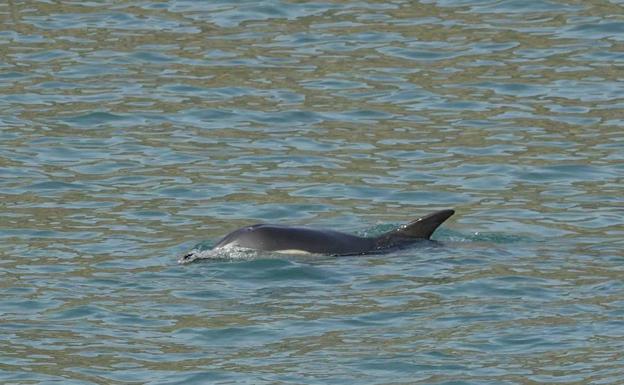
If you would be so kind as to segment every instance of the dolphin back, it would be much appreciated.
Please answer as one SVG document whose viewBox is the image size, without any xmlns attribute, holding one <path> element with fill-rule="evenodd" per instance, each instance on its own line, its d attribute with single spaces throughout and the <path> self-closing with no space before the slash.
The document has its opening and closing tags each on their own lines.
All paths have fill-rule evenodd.
<svg viewBox="0 0 624 385">
<path fill-rule="evenodd" d="M 229 245 L 258 250 L 296 253 L 301 252 L 335 255 L 347 255 L 364 254 L 390 248 L 408 245 L 419 240 L 428 239 L 435 230 L 439 226 L 455 212 L 451 210 L 443 210 L 422 217 L 376 238 L 366 238 L 331 230 L 315 229 L 266 224 L 258 224 L 241 228 L 228 234 L 215 245 L 214 249 L 224 248 Z"/>
<path fill-rule="evenodd" d="M 399 228 L 383 234 L 376 239 L 377 248 L 385 248 L 398 246 L 420 240 L 428 240 L 436 229 L 445 221 L 455 213 L 453 209 L 447 209 L 432 213 L 412 221 L 399 227 Z"/>
</svg>

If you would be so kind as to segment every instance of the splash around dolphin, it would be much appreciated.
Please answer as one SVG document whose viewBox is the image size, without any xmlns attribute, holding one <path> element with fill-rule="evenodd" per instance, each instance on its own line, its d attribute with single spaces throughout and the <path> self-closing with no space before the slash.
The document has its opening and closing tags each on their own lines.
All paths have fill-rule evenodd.
<svg viewBox="0 0 624 385">
<path fill-rule="evenodd" d="M 408 246 L 416 242 L 429 239 L 435 230 L 445 221 L 454 214 L 454 210 L 448 209 L 429 214 L 376 237 L 362 237 L 332 230 L 297 227 L 269 224 L 257 224 L 240 228 L 226 235 L 214 246 L 212 250 L 220 250 L 234 247 L 259 251 L 274 252 L 289 254 L 320 254 L 336 256 L 358 255 L 382 252 L 386 250 Z M 189 253 L 180 259 L 179 263 L 187 263 L 193 260 L 193 253 Z"/>
</svg>

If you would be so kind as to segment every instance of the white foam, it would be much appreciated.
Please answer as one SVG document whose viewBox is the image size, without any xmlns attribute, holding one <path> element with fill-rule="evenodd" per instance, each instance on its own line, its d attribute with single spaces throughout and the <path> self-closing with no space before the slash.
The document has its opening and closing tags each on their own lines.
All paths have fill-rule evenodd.
<svg viewBox="0 0 624 385">
<path fill-rule="evenodd" d="M 223 260 L 246 260 L 255 258 L 259 254 L 255 250 L 229 245 L 221 248 L 205 250 L 194 249 L 177 259 L 179 264 L 187 264 L 200 259 Z"/>
<path fill-rule="evenodd" d="M 263 252 L 252 249 L 235 246 L 231 244 L 215 249 L 210 249 L 206 250 L 194 249 L 177 259 L 179 264 L 187 264 L 197 260 L 248 260 L 256 258 L 262 253 L 263 257 L 269 256 L 273 252 L 274 257 L 278 257 L 274 254 L 297 256 L 312 255 L 312 253 L 302 250 L 296 249 L 278 250 L 271 252 Z"/>
</svg>

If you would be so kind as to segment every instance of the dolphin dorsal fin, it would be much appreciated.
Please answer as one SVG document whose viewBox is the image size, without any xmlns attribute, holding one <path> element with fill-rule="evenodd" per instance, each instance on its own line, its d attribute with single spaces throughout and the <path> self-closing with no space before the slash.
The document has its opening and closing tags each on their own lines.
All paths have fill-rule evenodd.
<svg viewBox="0 0 624 385">
<path fill-rule="evenodd" d="M 398 228 L 395 232 L 396 233 L 409 238 L 429 239 L 433 232 L 445 221 L 454 214 L 454 210 L 450 209 L 446 209 L 432 213 L 412 221 Z"/>
<path fill-rule="evenodd" d="M 432 213 L 412 221 L 399 227 L 399 228 L 383 234 L 374 240 L 377 248 L 383 248 L 392 247 L 420 239 L 424 240 L 428 240 L 435 230 L 447 219 L 454 214 L 454 210 L 450 209 L 446 209 Z"/>
</svg>

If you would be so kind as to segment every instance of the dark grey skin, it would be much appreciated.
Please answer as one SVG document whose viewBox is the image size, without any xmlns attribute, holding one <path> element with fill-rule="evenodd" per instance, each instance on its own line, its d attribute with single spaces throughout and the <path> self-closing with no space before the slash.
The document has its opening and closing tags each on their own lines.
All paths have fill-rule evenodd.
<svg viewBox="0 0 624 385">
<path fill-rule="evenodd" d="M 266 224 L 258 224 L 241 228 L 228 234 L 215 245 L 213 249 L 219 249 L 230 246 L 252 249 L 262 251 L 270 251 L 288 253 L 308 253 L 332 255 L 338 256 L 374 253 L 389 249 L 407 246 L 418 241 L 429 239 L 433 232 L 447 219 L 454 214 L 454 210 L 449 209 L 432 213 L 401 226 L 396 229 L 373 238 L 362 237 L 331 230 L 317 229 Z"/>
</svg>

